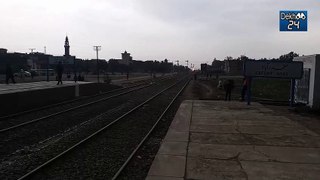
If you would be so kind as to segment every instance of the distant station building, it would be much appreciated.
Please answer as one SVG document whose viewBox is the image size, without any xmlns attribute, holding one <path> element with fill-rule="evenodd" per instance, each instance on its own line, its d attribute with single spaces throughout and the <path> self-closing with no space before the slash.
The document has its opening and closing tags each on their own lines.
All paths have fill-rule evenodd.
<svg viewBox="0 0 320 180">
<path fill-rule="evenodd" d="M 117 59 L 113 58 L 108 61 L 112 61 L 115 62 L 119 64 L 128 65 L 132 63 L 133 62 L 133 58 L 132 57 L 127 51 L 123 51 L 125 52 L 121 53 L 121 59 Z"/>
<path fill-rule="evenodd" d="M 120 73 L 129 72 L 139 72 L 150 73 L 156 71 L 162 72 L 165 73 L 172 72 L 174 67 L 173 62 L 168 62 L 168 60 L 166 59 L 162 61 L 150 60 L 145 61 L 139 60 L 134 60 L 130 53 L 126 51 L 124 51 L 121 55 L 121 59 L 113 58 L 108 60 L 108 66 L 109 71 L 113 73 L 116 72 L 122 72 Z"/>
<path fill-rule="evenodd" d="M 29 66 L 31 70 L 37 72 L 41 72 L 48 68 L 51 69 L 55 69 L 56 65 L 60 62 L 64 64 L 65 73 L 66 72 L 73 72 L 74 70 L 74 65 L 76 57 L 70 55 L 70 46 L 68 36 L 65 37 L 64 48 L 64 55 L 60 56 L 56 56 L 38 52 L 29 54 L 28 63 Z"/>
<path fill-rule="evenodd" d="M 58 63 L 58 62 L 62 62 L 64 64 L 65 68 L 65 72 L 71 72 L 75 71 L 75 67 L 74 64 L 76 60 L 76 57 L 70 55 L 70 46 L 68 37 L 65 38 L 64 46 L 65 52 L 64 50 L 64 55 L 60 56 L 55 56 L 39 52 L 24 53 L 12 52 L 14 53 L 8 52 L 8 50 L 4 48 L 0 48 L 0 74 L 4 74 L 5 72 L 6 65 L 9 64 L 12 68 L 14 72 L 18 72 L 22 69 L 27 71 L 42 72 L 47 72 L 46 69 L 51 69 L 53 72 L 53 70 Z M 41 74 L 43 73 L 38 73 Z"/>
<path fill-rule="evenodd" d="M 303 75 L 302 79 L 298 80 L 296 80 L 295 101 L 297 102 L 304 103 L 311 107 L 312 108 L 316 109 L 320 109 L 320 54 L 315 54 L 317 55 L 312 55 L 296 57 L 292 60 L 296 61 L 300 61 L 303 62 Z"/>
<path fill-rule="evenodd" d="M 64 44 L 65 52 L 64 56 L 66 57 L 70 56 L 70 48 L 68 36 L 66 36 L 65 41 L 65 46 Z"/>
<path fill-rule="evenodd" d="M 214 73 L 224 73 L 225 65 L 224 61 L 221 61 L 214 59 L 211 66 L 212 66 L 212 69 Z"/>
<path fill-rule="evenodd" d="M 201 70 L 202 74 L 217 75 L 223 74 L 232 75 L 242 75 L 243 73 L 243 68 L 244 60 L 240 59 L 233 59 L 229 60 L 227 59 L 223 61 L 217 60 L 215 59 L 213 60 L 211 65 L 207 64 L 208 63 L 201 64 Z"/>
<path fill-rule="evenodd" d="M 244 61 L 242 60 L 235 59 L 237 60 L 227 60 L 223 61 L 225 62 L 225 73 L 227 73 L 229 75 L 242 75 L 243 69 L 243 67 Z"/>
<path fill-rule="evenodd" d="M 32 53 L 28 54 L 28 66 L 29 66 L 31 70 L 43 69 L 47 69 L 48 65 L 49 57 L 52 55 L 43 54 L 45 53 L 35 52 L 37 53 Z"/>
<path fill-rule="evenodd" d="M 124 53 L 121 53 L 122 57 L 122 60 L 119 62 L 122 64 L 129 65 L 132 61 L 133 60 L 131 54 L 130 56 L 130 52 L 129 54 L 126 50 Z"/>
<path fill-rule="evenodd" d="M 7 51 L 7 49 L 1 48 L 0 51 L 0 74 L 5 74 L 6 69 L 5 69 L 7 64 L 9 64 L 14 72 L 17 72 L 21 70 L 19 69 L 28 69 L 30 68 L 28 64 L 29 55 L 25 53 L 21 53 L 15 52 L 12 53 Z"/>
<path fill-rule="evenodd" d="M 0 54 L 7 54 L 7 49 L 1 48 L 0 49 Z"/>
</svg>

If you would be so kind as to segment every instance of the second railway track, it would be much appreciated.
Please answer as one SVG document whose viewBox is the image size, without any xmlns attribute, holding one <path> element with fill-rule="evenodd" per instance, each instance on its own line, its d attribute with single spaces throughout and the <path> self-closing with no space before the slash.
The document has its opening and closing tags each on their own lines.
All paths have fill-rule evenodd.
<svg viewBox="0 0 320 180">
<path fill-rule="evenodd" d="M 149 84 L 154 82 L 154 80 L 147 80 L 134 85 L 128 87 L 115 89 L 95 95 L 72 100 L 70 100 L 59 103 L 46 106 L 30 110 L 14 114 L 3 117 L 0 117 L 0 133 L 26 125 L 35 122 L 42 120 L 64 113 L 83 107 L 87 106 L 107 100 L 111 98 L 126 94 L 144 87 L 147 87 Z M 165 80 L 169 77 L 165 77 L 158 80 L 159 81 Z"/>
<path fill-rule="evenodd" d="M 126 164 L 144 141 L 152 131 L 173 102 L 186 86 L 189 80 L 183 80 L 163 90 L 122 115 L 102 128 L 92 134 L 53 158 L 24 175 L 19 179 L 27 179 L 31 178 L 40 179 L 52 179 L 56 178 L 63 179 L 86 178 L 101 179 L 115 179 Z"/>
<path fill-rule="evenodd" d="M 164 87 L 163 85 L 169 82 L 169 80 L 166 83 L 162 82 L 162 86 L 159 84 L 149 88 L 144 89 L 134 94 L 126 95 L 127 98 L 114 99 L 114 102 L 105 103 L 104 105 L 110 107 L 104 107 L 110 110 L 105 114 L 108 118 L 102 118 L 103 116 L 99 116 L 99 113 L 91 112 L 102 107 L 95 107 L 94 109 L 84 110 L 86 112 L 78 112 L 76 117 L 71 114 L 69 117 L 63 116 L 51 121 L 58 121 L 62 124 L 57 123 L 52 127 L 44 122 L 34 127 L 28 128 L 22 132 L 18 132 L 18 135 L 15 134 L 8 138 L 6 137 L 2 137 L 1 145 L 2 164 L 0 164 L 0 174 L 3 174 L 6 178 L 7 173 L 14 172 L 17 177 L 20 173 L 28 171 L 44 160 L 52 157 L 64 148 L 70 147 L 70 144 L 77 142 L 81 138 L 97 129 L 108 122 L 114 117 L 121 116 L 121 113 L 131 108 L 144 101 L 148 94 L 153 94 L 158 91 L 160 87 Z M 88 120 L 80 120 L 76 118 L 84 119 L 88 119 L 87 113 L 94 114 L 95 118 Z M 38 161 L 34 161 L 34 159 L 29 159 L 34 156 L 40 159 Z M 90 126 L 90 128 L 81 128 L 84 124 Z M 25 164 L 16 161 L 25 161 L 29 161 Z M 14 154 L 10 156 L 10 152 L 14 152 Z M 13 170 L 11 168 L 18 169 L 20 171 Z M 71 128 L 61 128 L 65 126 Z M 112 103 L 118 103 L 117 105 Z M 66 133 L 68 137 L 65 137 Z M 19 150 L 15 152 L 14 150 Z"/>
</svg>

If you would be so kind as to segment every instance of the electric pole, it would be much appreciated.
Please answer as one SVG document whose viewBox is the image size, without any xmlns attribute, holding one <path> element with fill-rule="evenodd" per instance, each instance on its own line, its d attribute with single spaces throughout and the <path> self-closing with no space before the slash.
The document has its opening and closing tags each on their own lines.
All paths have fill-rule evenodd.
<svg viewBox="0 0 320 180">
<path fill-rule="evenodd" d="M 46 54 L 46 46 L 44 46 L 44 54 Z"/>
<path fill-rule="evenodd" d="M 96 51 L 97 65 L 97 80 L 99 84 L 99 63 L 98 60 L 99 62 L 98 55 L 98 51 L 102 50 L 101 49 L 101 46 L 93 46 L 94 50 Z"/>
<path fill-rule="evenodd" d="M 35 69 L 35 63 L 33 57 L 32 58 L 32 69 Z M 29 48 L 30 52 L 31 50 L 30 54 L 34 54 L 33 53 L 36 48 Z"/>
</svg>

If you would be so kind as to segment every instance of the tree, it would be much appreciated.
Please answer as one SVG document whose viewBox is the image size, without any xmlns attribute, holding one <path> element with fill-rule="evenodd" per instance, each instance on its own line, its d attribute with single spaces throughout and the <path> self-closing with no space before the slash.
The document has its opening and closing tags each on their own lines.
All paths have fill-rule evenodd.
<svg viewBox="0 0 320 180">
<path fill-rule="evenodd" d="M 241 55 L 240 58 L 240 60 L 245 61 L 245 60 L 249 60 L 249 58 L 247 56 L 243 55 Z"/>
<path fill-rule="evenodd" d="M 228 56 L 224 59 L 227 60 L 233 60 L 233 57 L 229 56 Z"/>
<path fill-rule="evenodd" d="M 294 56 L 295 57 L 298 57 L 300 55 L 292 51 L 290 53 L 282 55 L 279 57 L 279 60 L 288 61 L 293 61 Z"/>
</svg>

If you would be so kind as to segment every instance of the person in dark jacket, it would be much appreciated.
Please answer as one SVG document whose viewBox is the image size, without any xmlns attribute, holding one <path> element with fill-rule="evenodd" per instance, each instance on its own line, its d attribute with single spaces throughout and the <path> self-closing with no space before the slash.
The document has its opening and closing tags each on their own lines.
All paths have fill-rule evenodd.
<svg viewBox="0 0 320 180">
<path fill-rule="evenodd" d="M 8 64 L 7 63 L 6 70 L 6 84 L 9 84 L 9 79 L 11 79 L 12 83 L 16 83 L 14 79 L 14 76 L 10 65 Z"/>
<path fill-rule="evenodd" d="M 234 81 L 232 80 L 226 80 L 224 84 L 224 89 L 226 93 L 225 97 L 225 101 L 228 101 L 226 100 L 230 101 L 231 99 L 231 93 L 234 87 Z"/>
<path fill-rule="evenodd" d="M 241 101 L 244 101 L 245 99 L 246 92 L 248 87 L 248 79 L 245 77 L 243 80 L 242 88 L 241 95 Z"/>
<path fill-rule="evenodd" d="M 59 62 L 57 66 L 57 70 L 56 68 L 57 74 L 57 82 L 58 80 L 57 85 L 62 84 L 62 77 L 63 71 L 63 67 L 61 62 Z"/>
</svg>

